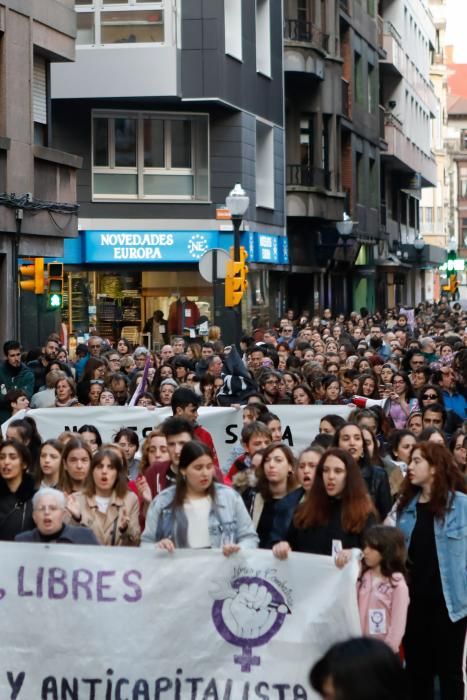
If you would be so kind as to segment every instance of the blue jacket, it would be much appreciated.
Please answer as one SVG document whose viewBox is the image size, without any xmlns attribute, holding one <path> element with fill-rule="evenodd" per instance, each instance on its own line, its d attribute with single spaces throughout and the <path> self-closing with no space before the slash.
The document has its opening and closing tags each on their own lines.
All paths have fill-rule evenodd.
<svg viewBox="0 0 467 700">
<path fill-rule="evenodd" d="M 258 548 L 258 538 L 252 522 L 240 495 L 231 488 L 215 483 L 215 500 L 212 505 L 209 517 L 209 533 L 212 548 L 221 548 L 224 538 L 230 543 L 240 544 L 244 548 Z M 182 507 L 174 511 L 172 505 L 176 487 L 172 486 L 160 493 L 152 502 L 147 512 L 145 529 L 141 539 L 141 544 L 154 543 L 166 538 L 171 538 L 176 547 L 184 548 L 188 547 L 187 519 Z"/>
<path fill-rule="evenodd" d="M 450 619 L 455 622 L 467 616 L 467 495 L 456 491 L 444 520 L 435 518 L 434 525 L 436 547 L 439 564 L 443 592 Z M 419 493 L 397 517 L 397 525 L 404 533 L 407 548 L 409 547 L 411 537 L 416 521 L 417 514 L 416 507 L 419 497 Z"/>
</svg>

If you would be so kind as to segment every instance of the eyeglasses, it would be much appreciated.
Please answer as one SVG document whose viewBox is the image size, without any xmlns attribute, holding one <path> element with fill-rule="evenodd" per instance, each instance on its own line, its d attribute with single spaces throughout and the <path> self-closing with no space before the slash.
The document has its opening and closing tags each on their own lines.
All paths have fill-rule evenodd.
<svg viewBox="0 0 467 700">
<path fill-rule="evenodd" d="M 56 505 L 50 505 L 48 506 L 38 506 L 40 507 L 34 509 L 35 511 L 40 513 L 42 514 L 48 512 L 53 513 L 64 509 Z"/>
<path fill-rule="evenodd" d="M 94 344 L 92 345 L 87 346 L 91 349 L 101 348 L 101 344 Z"/>
<path fill-rule="evenodd" d="M 403 379 L 397 380 L 399 379 L 395 379 L 394 381 L 393 379 L 393 383 L 394 385 L 405 384 L 405 381 Z"/>
<path fill-rule="evenodd" d="M 436 399 L 438 398 L 437 394 L 425 394 L 423 395 L 422 396 L 422 400 L 431 399 Z"/>
<path fill-rule="evenodd" d="M 98 379 L 93 379 L 89 381 L 92 386 L 93 384 L 104 385 L 104 380 Z"/>
<path fill-rule="evenodd" d="M 263 382 L 266 384 L 272 384 L 277 385 L 279 383 L 278 380 L 270 379 Z"/>
</svg>

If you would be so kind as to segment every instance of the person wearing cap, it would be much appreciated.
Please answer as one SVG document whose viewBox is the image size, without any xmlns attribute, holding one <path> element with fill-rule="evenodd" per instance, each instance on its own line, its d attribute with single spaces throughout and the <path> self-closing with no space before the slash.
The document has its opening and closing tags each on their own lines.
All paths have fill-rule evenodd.
<svg viewBox="0 0 467 700">
<path fill-rule="evenodd" d="M 14 541 L 21 542 L 56 543 L 73 544 L 100 545 L 96 537 L 90 528 L 82 526 L 74 526 L 65 524 L 64 519 L 66 511 L 66 499 L 64 493 L 56 489 L 48 487 L 43 487 L 32 497 L 32 504 L 33 510 L 32 515 L 36 528 L 17 534 Z"/>
</svg>

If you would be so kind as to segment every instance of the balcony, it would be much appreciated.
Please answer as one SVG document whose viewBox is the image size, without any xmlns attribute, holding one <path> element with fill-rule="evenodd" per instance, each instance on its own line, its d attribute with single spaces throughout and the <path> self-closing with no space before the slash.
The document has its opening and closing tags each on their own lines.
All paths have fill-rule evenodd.
<svg viewBox="0 0 467 700">
<path fill-rule="evenodd" d="M 286 18 L 284 22 L 284 39 L 289 42 L 306 43 L 327 53 L 329 46 L 329 35 L 324 33 L 313 23 L 309 21 L 294 19 L 288 19 Z"/>
<path fill-rule="evenodd" d="M 395 115 L 390 112 L 386 112 L 385 117 L 385 139 L 388 145 L 387 151 L 380 154 L 383 159 L 388 158 L 394 159 L 397 168 L 403 171 L 410 172 L 420 173 L 422 180 L 422 186 L 432 186 L 436 185 L 437 179 L 437 172 L 436 161 L 431 153 L 428 155 L 412 142 L 409 139 L 404 132 L 403 123 Z"/>
<path fill-rule="evenodd" d="M 405 53 L 402 47 L 402 37 L 391 22 L 384 21 L 382 29 L 382 47 L 386 54 L 386 57 L 380 61 L 380 66 L 387 69 L 398 77 L 404 77 L 407 72 L 407 62 Z"/>
<path fill-rule="evenodd" d="M 319 188 L 328 189 L 329 185 L 329 174 L 323 169 L 307 165 L 295 164 L 287 165 L 287 187 Z"/>
<path fill-rule="evenodd" d="M 385 106 L 379 105 L 379 136 L 380 140 L 385 141 L 385 123 L 386 111 L 384 107 Z"/>
</svg>

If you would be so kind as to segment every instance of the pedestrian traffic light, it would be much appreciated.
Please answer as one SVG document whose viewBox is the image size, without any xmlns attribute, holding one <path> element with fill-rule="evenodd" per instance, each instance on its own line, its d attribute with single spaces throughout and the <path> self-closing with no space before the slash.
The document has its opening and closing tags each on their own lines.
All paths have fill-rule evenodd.
<svg viewBox="0 0 467 700">
<path fill-rule="evenodd" d="M 244 293 L 248 287 L 247 278 L 248 268 L 245 262 L 248 255 L 244 247 L 240 247 L 240 261 L 233 260 L 234 255 L 233 248 L 231 248 L 231 258 L 227 263 L 227 273 L 225 283 L 225 306 L 230 307 L 236 306 L 240 303 Z"/>
<path fill-rule="evenodd" d="M 63 289 L 64 283 L 63 274 L 64 276 L 63 267 L 63 263 L 57 262 L 53 262 L 47 264 L 48 274 L 48 307 L 52 309 L 57 309 L 62 307 L 63 301 Z"/>
<path fill-rule="evenodd" d="M 31 279 L 24 280 L 20 280 L 19 285 L 21 290 L 33 292 L 38 295 L 44 293 L 44 259 L 40 257 L 27 259 L 27 264 L 21 265 L 19 267 L 19 273 L 25 277 L 29 277 Z"/>
</svg>

